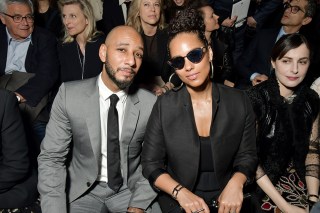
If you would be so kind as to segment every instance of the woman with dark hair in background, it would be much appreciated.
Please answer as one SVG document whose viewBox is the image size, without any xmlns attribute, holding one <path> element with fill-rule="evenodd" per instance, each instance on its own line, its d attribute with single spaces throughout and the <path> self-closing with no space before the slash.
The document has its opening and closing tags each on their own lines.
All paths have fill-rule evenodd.
<svg viewBox="0 0 320 213">
<path fill-rule="evenodd" d="M 182 208 L 187 213 L 214 212 L 218 211 L 213 205 L 219 204 L 219 212 L 230 212 L 239 213 L 243 202 L 243 188 L 245 183 L 252 180 L 256 167 L 255 129 L 254 114 L 249 100 L 244 92 L 219 84 L 214 83 L 210 80 L 213 52 L 206 39 L 204 33 L 205 26 L 202 18 L 196 9 L 187 9 L 180 12 L 170 24 L 169 30 L 169 41 L 168 45 L 170 56 L 169 64 L 175 69 L 175 74 L 179 76 L 184 85 L 178 90 L 171 91 L 164 95 L 159 97 L 150 116 L 147 126 L 142 154 L 142 166 L 144 176 L 149 179 L 150 183 L 161 190 L 158 201 L 163 212 L 180 212 Z M 247 212 L 244 208 L 242 212 Z"/>
<path fill-rule="evenodd" d="M 190 0 L 165 0 L 164 4 L 164 8 L 165 18 L 166 23 L 170 23 L 171 20 L 174 19 L 177 14 L 177 13 L 186 8 L 190 6 L 190 4 L 194 1 Z"/>
<path fill-rule="evenodd" d="M 95 19 L 91 5 L 87 0 L 60 0 L 58 4 L 60 9 L 64 26 L 64 35 L 62 43 L 58 46 L 59 57 L 61 68 L 61 82 L 84 79 L 94 77 L 98 75 L 101 72 L 103 63 L 101 61 L 99 57 L 99 49 L 101 44 L 104 43 L 105 38 L 104 34 L 96 30 L 96 24 Z"/>
<path fill-rule="evenodd" d="M 34 6 L 34 15 L 35 25 L 39 26 L 48 30 L 55 34 L 55 35 L 59 40 L 62 36 L 62 28 L 63 24 L 62 23 L 60 14 L 57 3 L 57 0 L 33 0 Z"/>
<path fill-rule="evenodd" d="M 218 22 L 219 16 L 215 14 L 213 9 L 210 3 L 206 0 L 197 0 L 190 6 L 197 8 L 204 20 L 205 28 L 205 35 L 208 42 L 211 47 L 214 51 L 213 62 L 214 69 L 214 73 L 213 78 L 215 82 L 222 83 L 229 86 L 234 87 L 234 75 L 233 70 L 232 57 L 229 45 L 221 41 L 218 36 L 219 23 Z"/>
<path fill-rule="evenodd" d="M 273 49 L 271 55 L 271 62 L 275 72 L 274 76 L 252 88 L 247 92 L 250 98 L 257 118 L 257 144 L 259 164 L 256 174 L 256 181 L 258 186 L 255 194 L 257 199 L 257 208 L 256 212 L 283 212 L 306 213 L 311 206 L 318 200 L 319 180 L 319 134 L 318 130 L 319 116 L 319 98 L 316 93 L 303 83 L 303 81 L 307 73 L 310 62 L 310 47 L 308 42 L 305 37 L 300 34 L 292 34 L 284 36 L 278 40 Z"/>
</svg>

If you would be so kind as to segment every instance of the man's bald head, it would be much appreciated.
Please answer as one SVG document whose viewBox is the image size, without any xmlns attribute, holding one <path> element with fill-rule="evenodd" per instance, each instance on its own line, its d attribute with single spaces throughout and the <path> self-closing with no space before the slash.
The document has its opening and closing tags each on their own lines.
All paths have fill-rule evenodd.
<svg viewBox="0 0 320 213">
<path fill-rule="evenodd" d="M 105 43 L 108 47 L 110 43 L 114 43 L 116 38 L 116 40 L 121 40 L 121 39 L 124 35 L 125 37 L 129 36 L 134 38 L 138 36 L 141 41 L 142 47 L 143 45 L 143 41 L 141 36 L 133 27 L 129 26 L 124 26 L 118 26 L 114 28 L 111 30 L 106 38 Z"/>
</svg>

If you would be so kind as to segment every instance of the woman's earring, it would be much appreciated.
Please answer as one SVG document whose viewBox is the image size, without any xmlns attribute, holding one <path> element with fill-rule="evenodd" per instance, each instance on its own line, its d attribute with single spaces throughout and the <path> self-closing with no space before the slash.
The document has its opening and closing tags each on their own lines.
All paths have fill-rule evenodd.
<svg viewBox="0 0 320 213">
<path fill-rule="evenodd" d="M 210 65 L 211 73 L 210 78 L 213 79 L 214 73 L 214 67 L 212 61 L 210 61 Z"/>
<path fill-rule="evenodd" d="M 173 87 L 172 89 L 173 91 L 177 91 L 183 87 L 184 84 L 183 81 L 179 87 Z M 171 81 L 172 77 L 176 74 L 175 72 L 171 74 L 169 78 L 169 84 L 170 82 L 173 86 L 174 85 Z"/>
</svg>

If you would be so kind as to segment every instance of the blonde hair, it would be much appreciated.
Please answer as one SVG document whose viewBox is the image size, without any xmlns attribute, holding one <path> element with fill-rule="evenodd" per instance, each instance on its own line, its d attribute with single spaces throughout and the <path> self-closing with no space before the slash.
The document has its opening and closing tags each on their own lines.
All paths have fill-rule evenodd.
<svg viewBox="0 0 320 213">
<path fill-rule="evenodd" d="M 71 5 L 76 4 L 80 6 L 80 8 L 88 22 L 88 24 L 85 29 L 84 32 L 87 42 L 93 41 L 93 40 L 100 32 L 96 30 L 96 24 L 94 15 L 92 7 L 88 0 L 59 0 L 58 5 L 62 16 L 62 10 L 65 5 Z M 69 43 L 74 41 L 74 37 L 70 36 L 67 31 L 65 24 L 64 26 L 64 30 L 63 43 Z"/>
<path fill-rule="evenodd" d="M 143 30 L 139 14 L 139 11 L 141 3 L 142 0 L 132 0 L 129 11 L 127 20 L 126 25 L 131 26 L 136 29 L 140 34 L 141 32 L 142 34 Z M 159 0 L 160 2 L 160 18 L 157 27 L 161 30 L 165 28 L 165 20 L 164 16 L 163 5 L 162 4 L 163 0 Z"/>
</svg>

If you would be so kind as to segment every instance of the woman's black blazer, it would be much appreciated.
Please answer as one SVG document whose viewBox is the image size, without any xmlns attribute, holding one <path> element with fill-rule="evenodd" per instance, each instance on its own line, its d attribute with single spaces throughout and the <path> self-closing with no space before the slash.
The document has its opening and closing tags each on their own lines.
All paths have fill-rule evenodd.
<svg viewBox="0 0 320 213">
<path fill-rule="evenodd" d="M 156 178 L 164 171 L 170 174 L 172 178 L 190 190 L 193 190 L 197 179 L 200 159 L 200 144 L 198 135 L 190 96 L 185 87 L 177 92 L 172 91 L 160 97 L 155 104 L 147 125 L 142 154 L 142 160 L 143 174 L 153 184 Z M 212 94 L 212 105 L 213 103 L 212 122 L 210 132 L 210 136 L 212 143 L 212 150 L 213 162 L 217 180 L 221 191 L 235 172 L 240 172 L 246 175 L 248 181 L 253 178 L 256 170 L 257 163 L 255 125 L 255 116 L 249 99 L 244 92 L 239 90 L 222 85 L 213 83 Z M 171 205 L 167 195 L 161 194 L 159 200 L 162 210 Z M 167 202 L 163 202 L 162 196 L 166 197 Z"/>
<path fill-rule="evenodd" d="M 69 81 L 80 80 L 82 79 L 82 70 L 83 72 L 83 79 L 85 79 L 97 76 L 101 72 L 103 64 L 99 57 L 99 51 L 101 44 L 103 44 L 105 40 L 105 34 L 100 34 L 90 42 L 87 42 L 85 48 L 85 57 L 84 70 L 83 70 L 80 62 L 79 55 L 78 45 L 76 41 L 68 43 L 61 43 L 58 47 L 58 51 L 60 63 L 61 82 L 65 82 Z"/>
</svg>

